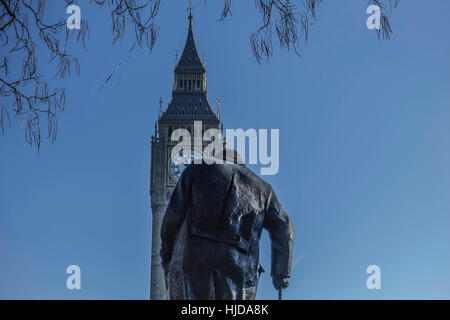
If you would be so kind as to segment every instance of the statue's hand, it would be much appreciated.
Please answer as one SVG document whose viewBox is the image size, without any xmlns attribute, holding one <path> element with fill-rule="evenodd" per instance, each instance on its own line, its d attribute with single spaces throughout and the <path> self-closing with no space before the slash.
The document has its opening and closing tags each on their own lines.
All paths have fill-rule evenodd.
<svg viewBox="0 0 450 320">
<path fill-rule="evenodd" d="M 283 289 L 288 287 L 289 285 L 288 279 L 284 277 L 280 276 L 276 276 L 272 278 L 273 282 L 273 285 L 277 291 L 278 290 Z"/>
</svg>

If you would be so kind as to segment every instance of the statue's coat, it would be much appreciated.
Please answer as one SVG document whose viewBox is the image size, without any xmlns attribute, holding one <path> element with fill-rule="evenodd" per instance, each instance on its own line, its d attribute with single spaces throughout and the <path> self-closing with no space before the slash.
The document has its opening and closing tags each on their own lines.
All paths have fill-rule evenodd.
<svg viewBox="0 0 450 320">
<path fill-rule="evenodd" d="M 162 223 L 161 236 L 162 241 L 161 256 L 166 278 L 169 299 L 254 299 L 260 275 L 263 271 L 259 263 L 259 241 L 263 227 L 267 230 L 271 239 L 272 253 L 271 275 L 288 278 L 290 274 L 292 259 L 293 235 L 293 225 L 280 204 L 271 186 L 243 165 L 233 164 L 191 164 L 186 168 L 173 192 Z"/>
</svg>

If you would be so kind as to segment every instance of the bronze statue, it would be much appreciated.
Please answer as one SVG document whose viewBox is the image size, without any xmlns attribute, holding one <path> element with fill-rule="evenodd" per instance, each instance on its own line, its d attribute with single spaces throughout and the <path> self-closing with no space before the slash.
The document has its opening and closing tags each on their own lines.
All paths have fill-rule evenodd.
<svg viewBox="0 0 450 320">
<path fill-rule="evenodd" d="M 190 164 L 184 171 L 173 192 L 162 223 L 161 236 L 162 241 L 161 256 L 165 275 L 168 299 L 227 299 L 250 300 L 255 298 L 260 274 L 264 271 L 259 263 L 259 241 L 263 227 L 269 232 L 272 249 L 271 274 L 274 286 L 278 290 L 287 287 L 292 261 L 293 233 L 293 225 L 280 204 L 271 186 L 242 164 L 236 164 L 239 155 L 235 152 L 233 164 Z"/>
</svg>

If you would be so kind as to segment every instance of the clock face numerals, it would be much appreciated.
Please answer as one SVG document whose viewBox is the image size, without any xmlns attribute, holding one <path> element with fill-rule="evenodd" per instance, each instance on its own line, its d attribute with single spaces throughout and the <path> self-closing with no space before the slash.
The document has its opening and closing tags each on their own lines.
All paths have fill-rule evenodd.
<svg viewBox="0 0 450 320">
<path fill-rule="evenodd" d="M 186 156 L 183 156 L 183 151 L 181 150 L 177 153 L 173 155 L 169 161 L 169 173 L 171 178 L 176 182 L 178 181 L 181 176 L 182 173 L 186 167 L 196 159 L 202 159 L 202 153 L 194 149 L 192 149 L 190 153 Z"/>
</svg>

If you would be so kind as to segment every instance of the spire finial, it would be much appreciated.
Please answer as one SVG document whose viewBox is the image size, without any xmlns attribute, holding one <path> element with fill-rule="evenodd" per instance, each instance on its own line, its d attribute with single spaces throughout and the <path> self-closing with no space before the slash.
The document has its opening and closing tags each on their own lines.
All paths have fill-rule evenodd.
<svg viewBox="0 0 450 320">
<path fill-rule="evenodd" d="M 216 104 L 218 112 L 217 111 L 218 115 L 219 120 L 220 118 L 220 110 L 221 102 L 220 97 L 217 97 Z"/>
<path fill-rule="evenodd" d="M 189 14 L 188 18 L 191 23 L 193 18 L 193 14 L 192 14 L 194 9 L 192 5 L 192 0 L 189 0 L 189 6 L 188 8 Z"/>
<path fill-rule="evenodd" d="M 161 119 L 162 113 L 162 107 L 163 101 L 161 96 L 158 102 L 159 104 L 158 120 L 160 117 Z"/>
</svg>

